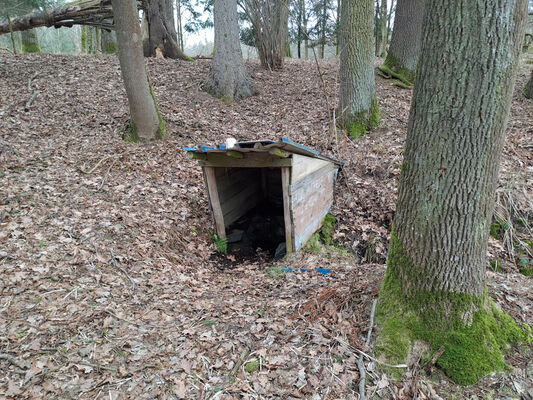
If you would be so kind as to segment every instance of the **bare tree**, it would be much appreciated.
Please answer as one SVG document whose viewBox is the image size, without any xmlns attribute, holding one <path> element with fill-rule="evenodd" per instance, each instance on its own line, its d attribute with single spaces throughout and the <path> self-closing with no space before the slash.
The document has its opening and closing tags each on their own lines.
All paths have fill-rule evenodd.
<svg viewBox="0 0 533 400">
<path fill-rule="evenodd" d="M 287 42 L 288 30 L 289 0 L 244 0 L 245 8 L 253 27 L 255 42 L 261 64 L 264 68 L 271 69 L 282 69 Z"/>
<path fill-rule="evenodd" d="M 129 102 L 131 119 L 130 128 L 133 137 L 143 140 L 149 140 L 163 137 L 165 133 L 165 124 L 159 113 L 153 92 L 149 82 L 142 51 L 141 35 L 136 4 L 130 0 L 112 0 L 118 45 L 118 52 L 121 70 Z"/>
</svg>

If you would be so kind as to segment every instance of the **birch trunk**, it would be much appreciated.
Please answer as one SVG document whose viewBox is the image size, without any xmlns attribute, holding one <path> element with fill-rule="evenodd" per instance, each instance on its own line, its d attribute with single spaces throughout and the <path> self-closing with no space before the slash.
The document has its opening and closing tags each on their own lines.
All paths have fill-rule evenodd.
<svg viewBox="0 0 533 400">
<path fill-rule="evenodd" d="M 240 100 L 255 94 L 256 90 L 245 68 L 240 44 L 237 8 L 237 4 L 236 0 L 215 0 L 214 7 L 215 41 L 216 44 L 212 63 L 208 78 L 205 85 L 207 90 L 214 95 L 231 102 Z"/>
<path fill-rule="evenodd" d="M 374 41 L 373 28 L 374 22 L 373 9 L 373 0 L 343 0 L 341 4 L 340 41 L 340 65 L 339 80 L 340 84 L 339 119 L 341 124 L 347 131 L 350 136 L 357 137 L 366 133 L 367 129 L 377 125 L 379 114 L 375 91 L 375 84 L 373 63 L 374 59 Z"/>
<path fill-rule="evenodd" d="M 141 32 L 138 20 L 138 13 L 134 2 L 127 0 L 112 0 L 118 45 L 118 53 L 122 75 L 127 93 L 130 108 L 131 122 L 130 127 L 134 139 L 149 140 L 164 137 L 165 125 L 159 114 L 151 86 L 150 86 L 142 52 Z"/>
<path fill-rule="evenodd" d="M 528 341 L 528 334 L 522 332 L 510 318 L 499 311 L 486 295 L 485 279 L 487 244 L 499 163 L 505 137 L 505 128 L 511 100 L 528 0 L 473 0 L 466 2 L 451 0 L 435 0 L 428 3 L 423 25 L 421 57 L 412 101 L 394 225 L 388 254 L 387 269 L 379 297 L 378 321 L 382 328 L 377 345 L 389 360 L 398 361 L 407 357 L 416 341 L 428 344 L 426 357 L 444 346 L 444 353 L 436 362 L 452 379 L 461 384 L 472 384 L 485 374 L 504 366 L 501 350 L 508 342 Z"/>
</svg>

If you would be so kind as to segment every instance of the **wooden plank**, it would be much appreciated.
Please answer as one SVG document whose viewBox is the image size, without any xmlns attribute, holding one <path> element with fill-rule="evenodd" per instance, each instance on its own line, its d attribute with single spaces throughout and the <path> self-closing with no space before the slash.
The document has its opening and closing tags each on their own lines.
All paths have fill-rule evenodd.
<svg viewBox="0 0 533 400">
<path fill-rule="evenodd" d="M 209 196 L 211 206 L 215 222 L 217 233 L 220 238 L 226 238 L 225 228 L 223 215 L 219 199 L 216 179 L 215 174 L 215 169 L 212 167 L 204 167 L 204 169 Z"/>
<path fill-rule="evenodd" d="M 293 212 L 294 245 L 295 251 L 303 246 L 309 238 L 321 225 L 323 219 L 329 210 L 333 202 L 334 169 L 332 163 L 300 180 L 295 185 L 291 185 L 291 205 Z"/>
<path fill-rule="evenodd" d="M 244 158 L 240 159 L 229 157 L 225 154 L 217 153 L 207 153 L 207 159 L 204 161 L 199 161 L 200 166 L 223 167 L 250 168 L 281 167 L 289 167 L 292 163 L 292 159 L 290 158 L 281 159 L 275 156 L 269 154 L 259 153 L 243 153 Z"/>
<path fill-rule="evenodd" d="M 223 214 L 225 225 L 227 228 L 232 223 L 237 220 L 248 211 L 257 205 L 262 196 L 261 191 L 260 182 L 256 180 L 244 186 L 241 186 L 241 190 L 236 193 L 233 197 L 221 202 L 221 207 Z"/>
<path fill-rule="evenodd" d="M 308 175 L 330 164 L 332 168 L 334 164 L 330 162 L 297 154 L 293 154 L 293 159 L 292 168 L 293 166 L 291 184 L 293 184 L 304 178 Z"/>
<path fill-rule="evenodd" d="M 232 150 L 230 150 L 226 152 L 226 154 L 227 156 L 239 159 L 243 159 L 244 158 L 244 154 L 240 152 Z"/>
<path fill-rule="evenodd" d="M 207 154 L 203 153 L 193 152 L 187 152 L 187 155 L 188 159 L 197 160 L 206 160 L 207 158 Z"/>
<path fill-rule="evenodd" d="M 245 188 L 260 180 L 260 169 L 250 168 L 216 168 L 216 178 L 219 197 L 221 204 L 227 202 Z"/>
<path fill-rule="evenodd" d="M 285 227 L 286 253 L 288 254 L 294 252 L 293 242 L 293 227 L 291 215 L 290 188 L 290 179 L 291 169 L 288 167 L 282 167 L 281 170 L 282 190 L 283 194 L 284 223 Z"/>
</svg>

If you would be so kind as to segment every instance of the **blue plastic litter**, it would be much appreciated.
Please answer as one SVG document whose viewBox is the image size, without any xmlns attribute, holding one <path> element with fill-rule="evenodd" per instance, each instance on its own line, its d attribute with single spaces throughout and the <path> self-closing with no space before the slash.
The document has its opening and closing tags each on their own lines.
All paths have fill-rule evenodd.
<svg viewBox="0 0 533 400">
<path fill-rule="evenodd" d="M 315 268 L 316 271 L 320 273 L 325 275 L 326 274 L 330 273 L 330 270 L 329 269 L 321 268 Z"/>
</svg>

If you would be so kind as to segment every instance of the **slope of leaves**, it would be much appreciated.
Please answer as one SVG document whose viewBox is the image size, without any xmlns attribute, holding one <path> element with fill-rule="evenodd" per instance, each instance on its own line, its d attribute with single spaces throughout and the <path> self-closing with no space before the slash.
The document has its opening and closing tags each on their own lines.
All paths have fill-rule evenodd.
<svg viewBox="0 0 533 400">
<path fill-rule="evenodd" d="M 124 142 L 119 135 L 129 114 L 117 59 L 103 56 L 0 55 L 0 369 L 0 392 L 11 398 L 224 398 L 355 398 L 358 388 L 357 350 L 370 351 L 363 345 L 368 328 L 371 303 L 376 296 L 384 269 L 387 242 L 393 214 L 411 93 L 377 78 L 382 120 L 379 128 L 355 142 L 332 134 L 330 109 L 335 106 L 337 64 L 333 61 L 321 62 L 322 82 L 312 61 L 288 61 L 284 71 L 267 72 L 254 63 L 247 65 L 262 93 L 230 106 L 200 90 L 209 67 L 209 61 L 186 62 L 148 59 L 152 84 L 171 137 L 166 140 L 142 145 Z M 275 263 L 263 260 L 235 263 L 232 268 L 220 272 L 210 259 L 215 251 L 206 228 L 212 226 L 202 175 L 196 163 L 187 159 L 180 147 L 222 143 L 230 135 L 240 140 L 287 137 L 348 162 L 336 187 L 336 203 L 332 212 L 339 221 L 334 238 L 351 252 L 302 252 Z M 527 73 L 522 70 L 509 124 L 509 138 L 504 157 L 500 190 L 510 194 L 513 205 L 531 222 L 532 175 L 531 118 L 533 103 L 520 97 L 519 88 Z M 533 283 L 510 265 L 506 274 L 489 273 L 489 287 L 500 304 L 517 319 L 533 324 Z M 402 382 L 390 383 L 375 363 L 366 361 L 369 395 L 410 399 L 410 392 L 442 399 L 458 389 L 441 380 L 438 384 L 418 380 L 415 370 Z M 533 368 L 526 355 L 515 351 L 510 359 L 514 373 L 489 378 L 458 396 L 505 391 L 527 395 Z M 506 254 L 503 241 L 491 240 L 491 256 Z M 34 89 L 39 93 L 27 112 L 23 110 Z M 329 274 L 318 274 L 316 267 L 329 268 Z"/>
</svg>

